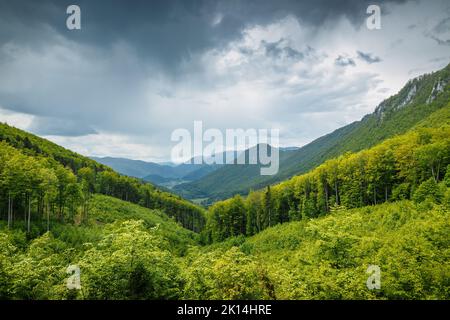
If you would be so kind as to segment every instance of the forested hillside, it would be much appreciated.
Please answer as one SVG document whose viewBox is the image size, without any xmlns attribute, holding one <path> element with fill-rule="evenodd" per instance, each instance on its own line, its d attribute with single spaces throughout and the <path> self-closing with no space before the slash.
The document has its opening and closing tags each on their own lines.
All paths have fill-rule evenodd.
<svg viewBox="0 0 450 320">
<path fill-rule="evenodd" d="M 70 299 L 74 298 L 91 299 L 156 298 L 171 298 L 178 297 L 180 284 L 179 267 L 175 261 L 187 252 L 189 246 L 198 244 L 198 234 L 183 228 L 159 210 L 152 210 L 107 196 L 95 195 L 89 200 L 90 208 L 89 217 L 81 223 L 74 224 L 67 221 L 53 221 L 50 232 L 46 232 L 47 228 L 45 220 L 40 219 L 32 224 L 30 232 L 26 232 L 26 222 L 17 219 L 13 228 L 8 228 L 6 221 L 0 220 L 0 299 Z M 66 271 L 69 265 L 78 265 L 82 271 L 83 290 L 70 290 L 65 286 L 68 275 Z"/>
<path fill-rule="evenodd" d="M 210 207 L 205 235 L 208 241 L 221 241 L 229 237 L 240 235 L 252 235 L 278 223 L 313 218 L 324 215 L 337 208 L 353 208 L 406 199 L 416 199 L 419 203 L 427 197 L 433 197 L 438 203 L 444 198 L 445 188 L 441 181 L 449 170 L 450 158 L 450 127 L 446 124 L 449 120 L 450 104 L 445 109 L 438 111 L 438 117 L 432 115 L 428 121 L 421 122 L 418 128 L 403 135 L 389 139 L 373 148 L 355 153 L 347 153 L 337 158 L 328 161 L 306 174 L 298 176 L 274 186 L 269 186 L 263 190 L 252 192 L 244 199 L 238 195 L 230 199 L 216 203 Z M 442 125 L 436 128 L 426 127 L 432 123 Z"/>
<path fill-rule="evenodd" d="M 192 198 L 210 198 L 209 202 L 230 197 L 236 194 L 246 195 L 251 189 L 255 190 L 286 179 L 298 174 L 307 172 L 327 160 L 343 154 L 348 151 L 355 152 L 371 147 L 384 140 L 407 131 L 436 111 L 447 106 L 450 99 L 450 64 L 442 70 L 421 76 L 408 82 L 397 94 L 380 103 L 372 114 L 367 115 L 360 121 L 354 122 L 320 138 L 295 151 L 280 155 L 280 169 L 278 174 L 273 176 L 261 176 L 258 165 L 244 165 L 226 166 L 217 170 L 197 181 L 176 186 L 175 190 L 185 197 Z"/>
<path fill-rule="evenodd" d="M 49 228 L 52 219 L 69 222 L 75 219 L 82 221 L 88 218 L 89 212 L 89 200 L 95 192 L 135 203 L 151 209 L 161 209 L 185 227 L 198 232 L 204 226 L 204 214 L 202 209 L 176 195 L 161 191 L 150 184 L 137 179 L 120 175 L 109 168 L 94 161 L 58 146 L 46 140 L 4 124 L 0 124 L 0 202 L 1 213 L 11 226 L 16 219 L 27 219 L 27 229 L 31 228 L 33 221 L 45 216 Z"/>
<path fill-rule="evenodd" d="M 193 293 L 195 298 L 205 298 L 210 297 L 230 299 L 242 298 L 311 299 L 450 299 L 450 245 L 449 194 L 448 179 L 444 204 L 435 204 L 431 198 L 417 204 L 407 200 L 355 209 L 337 209 L 325 217 L 291 222 L 271 227 L 256 235 L 248 238 L 241 236 L 193 252 L 188 258 L 191 264 L 186 273 L 195 279 L 189 282 L 188 291 Z M 378 265 L 381 271 L 381 288 L 376 290 L 368 290 L 366 286 L 368 265 Z M 205 277 L 207 289 L 196 283 Z M 240 279 L 238 283 L 229 279 Z"/>
<path fill-rule="evenodd" d="M 176 224 L 147 209 L 120 200 L 104 197 L 94 197 L 94 210 L 89 223 L 78 226 L 58 224 L 49 232 L 30 238 L 18 227 L 8 230 L 4 222 L 0 223 L 0 299 L 450 299 L 450 253 L 449 194 L 448 181 L 445 200 L 439 205 L 431 197 L 417 204 L 408 200 L 349 210 L 340 208 L 323 217 L 287 223 L 271 227 L 252 237 L 241 236 L 208 246 L 195 245 L 196 234 L 184 231 Z M 381 270 L 381 289 L 367 290 L 367 267 L 372 264 L 378 265 Z M 68 289 L 66 283 L 69 276 L 66 272 L 69 265 L 80 267 L 81 289 Z"/>
</svg>

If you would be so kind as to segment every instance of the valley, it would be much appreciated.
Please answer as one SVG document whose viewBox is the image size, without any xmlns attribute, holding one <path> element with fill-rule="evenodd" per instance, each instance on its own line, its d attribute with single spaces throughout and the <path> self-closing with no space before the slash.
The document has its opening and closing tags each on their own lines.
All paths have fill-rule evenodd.
<svg viewBox="0 0 450 320">
<path fill-rule="evenodd" d="M 450 294 L 450 218 L 450 65 L 442 70 L 410 81 L 398 94 L 382 102 L 373 113 L 356 122 L 335 131 L 299 149 L 280 150 L 280 173 L 272 178 L 256 175 L 259 166 L 241 165 L 216 166 L 183 164 L 175 166 L 118 158 L 88 158 L 37 136 L 6 124 L 0 123 L 0 299 L 229 299 L 448 299 Z M 367 287 L 368 269 L 373 264 L 381 269 L 381 287 L 373 290 Z M 80 269 L 80 289 L 66 286 L 71 265 Z M 190 181 L 164 188 L 147 181 L 154 179 L 162 183 Z"/>
</svg>

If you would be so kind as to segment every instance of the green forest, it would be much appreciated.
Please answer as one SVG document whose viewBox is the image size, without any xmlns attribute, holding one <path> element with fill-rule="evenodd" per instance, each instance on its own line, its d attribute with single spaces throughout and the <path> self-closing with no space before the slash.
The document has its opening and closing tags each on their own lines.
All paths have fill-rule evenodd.
<svg viewBox="0 0 450 320">
<path fill-rule="evenodd" d="M 307 174 L 297 176 L 287 181 L 259 191 L 252 192 L 244 199 L 238 195 L 228 200 L 215 203 L 208 212 L 208 221 L 204 233 L 208 242 L 221 241 L 229 237 L 241 235 L 252 235 L 276 224 L 321 217 L 335 210 L 361 207 L 383 203 L 408 199 L 419 203 L 431 198 L 435 203 L 443 203 L 448 182 L 444 177 L 450 178 L 450 126 L 437 128 L 421 128 L 400 136 L 387 140 L 373 148 L 356 153 L 347 153 L 335 159 L 329 160 Z"/>
<path fill-rule="evenodd" d="M 276 184 L 269 184 L 244 196 L 238 195 L 204 208 L 144 181 L 118 174 L 110 168 L 36 136 L 5 124 L 0 125 L 0 299 L 390 299 L 450 299 L 450 106 L 448 102 L 405 131 L 362 150 L 345 152 L 320 164 L 313 169 Z M 382 285 L 374 290 L 367 287 L 369 265 L 380 266 Z M 80 287 L 68 287 L 74 268 L 79 271 Z"/>
</svg>

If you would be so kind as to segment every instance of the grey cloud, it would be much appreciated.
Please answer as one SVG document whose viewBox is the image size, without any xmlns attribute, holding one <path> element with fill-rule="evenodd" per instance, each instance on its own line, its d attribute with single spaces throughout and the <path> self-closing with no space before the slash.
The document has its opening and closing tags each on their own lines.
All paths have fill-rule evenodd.
<svg viewBox="0 0 450 320">
<path fill-rule="evenodd" d="M 381 88 L 377 90 L 377 91 L 381 93 L 385 93 L 389 92 L 390 89 L 388 88 Z"/>
<path fill-rule="evenodd" d="M 441 39 L 435 36 L 430 36 L 430 38 L 436 41 L 439 45 L 443 45 L 448 46 L 450 45 L 450 39 Z"/>
<path fill-rule="evenodd" d="M 381 58 L 377 57 L 370 53 L 365 53 L 361 51 L 357 51 L 358 58 L 359 58 L 370 64 L 375 63 L 381 62 L 382 61 Z"/>
<path fill-rule="evenodd" d="M 436 62 L 443 62 L 448 63 L 446 62 L 450 61 L 450 56 L 441 56 L 443 57 L 438 57 L 430 59 L 429 58 L 429 62 L 435 63 Z"/>
<path fill-rule="evenodd" d="M 425 33 L 425 35 L 434 40 L 437 44 L 446 46 L 450 45 L 450 39 L 444 39 L 441 37 L 445 37 L 450 30 L 450 17 L 446 17 L 438 22 L 432 30 Z"/>
<path fill-rule="evenodd" d="M 243 47 L 239 47 L 240 54 L 241 52 L 242 54 L 250 56 L 251 55 L 254 53 L 254 50 L 247 48 Z"/>
<path fill-rule="evenodd" d="M 161 89 L 157 94 L 162 97 L 165 98 L 172 98 L 174 97 L 174 93 L 169 90 L 170 89 Z"/>
<path fill-rule="evenodd" d="M 444 33 L 448 31 L 450 31 L 450 17 L 447 17 L 439 22 L 433 29 L 435 33 L 439 34 Z"/>
<path fill-rule="evenodd" d="M 340 55 L 335 59 L 335 64 L 339 66 L 345 67 L 346 66 L 356 66 L 356 65 L 355 61 L 351 58 Z"/>
<path fill-rule="evenodd" d="M 284 48 L 284 51 L 287 56 L 293 59 L 299 60 L 304 58 L 304 54 L 288 46 Z"/>
<path fill-rule="evenodd" d="M 30 125 L 29 130 L 37 134 L 45 135 L 67 136 L 72 137 L 81 136 L 91 134 L 96 134 L 97 132 L 89 126 L 85 124 L 70 119 L 66 119 L 45 117 L 36 117 Z"/>
<path fill-rule="evenodd" d="M 273 58 L 288 58 L 296 60 L 300 60 L 304 58 L 304 54 L 286 44 L 286 41 L 283 39 L 281 39 L 275 42 L 267 42 L 263 40 L 262 43 L 261 43 L 265 50 L 266 55 Z"/>
</svg>

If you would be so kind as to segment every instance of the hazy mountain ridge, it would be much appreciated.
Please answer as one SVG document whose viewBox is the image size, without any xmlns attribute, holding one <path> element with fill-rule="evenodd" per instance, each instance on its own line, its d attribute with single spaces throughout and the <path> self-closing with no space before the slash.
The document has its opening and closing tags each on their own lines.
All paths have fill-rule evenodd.
<svg viewBox="0 0 450 320">
<path fill-rule="evenodd" d="M 198 180 L 204 177 L 225 165 L 227 159 L 231 156 L 235 161 L 243 155 L 244 151 L 228 151 L 215 154 L 216 160 L 222 159 L 223 164 L 206 164 L 206 162 L 211 162 L 212 157 L 206 157 L 206 160 L 201 157 L 194 157 L 182 164 L 176 164 L 167 162 L 163 163 L 148 162 L 140 160 L 135 160 L 126 158 L 106 157 L 90 157 L 91 159 L 108 166 L 120 173 L 125 175 L 143 179 L 144 180 L 164 187 L 171 188 L 179 184 L 191 182 Z M 299 147 L 285 147 L 279 149 L 281 153 L 287 153 L 295 151 Z M 195 162 L 203 162 L 198 164 Z"/>
<path fill-rule="evenodd" d="M 126 158 L 104 157 L 92 157 L 90 158 L 98 162 L 109 166 L 121 173 L 130 176 L 141 178 L 151 175 L 157 175 L 166 178 L 180 178 L 189 173 L 198 169 L 199 168 L 188 165 L 171 166 L 166 164 L 160 164 L 153 162 L 148 162 L 140 160 L 135 160 Z"/>
</svg>

